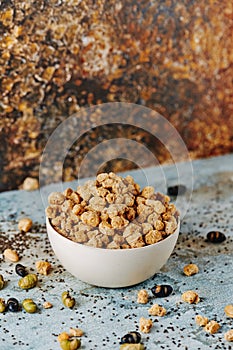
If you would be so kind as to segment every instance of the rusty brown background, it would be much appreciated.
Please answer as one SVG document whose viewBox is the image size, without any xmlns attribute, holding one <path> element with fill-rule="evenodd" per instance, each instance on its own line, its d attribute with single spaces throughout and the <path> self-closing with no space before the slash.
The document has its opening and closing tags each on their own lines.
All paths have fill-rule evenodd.
<svg viewBox="0 0 233 350">
<path fill-rule="evenodd" d="M 0 1 L 0 180 L 0 190 L 17 188 L 27 176 L 37 177 L 41 153 L 48 137 L 60 122 L 84 106 L 114 101 L 122 101 L 142 104 L 160 112 L 175 126 L 182 136 L 190 152 L 191 158 L 207 157 L 233 151 L 233 90 L 232 86 L 233 68 L 233 57 L 232 40 L 233 22 L 232 1 L 225 0 L 219 1 L 206 0 L 200 1 L 171 0 L 135 1 L 91 1 L 87 0 L 13 1 Z M 81 138 L 68 155 L 64 172 L 64 180 L 71 180 L 77 177 L 77 170 L 82 158 L 91 147 L 106 138 L 122 135 L 145 143 L 156 155 L 161 162 L 165 162 L 169 159 L 158 143 L 142 131 L 135 131 L 132 127 L 124 128 L 120 128 L 95 130 Z M 123 170 L 136 166 L 129 161 L 122 159 L 103 166 L 103 170 Z"/>
</svg>

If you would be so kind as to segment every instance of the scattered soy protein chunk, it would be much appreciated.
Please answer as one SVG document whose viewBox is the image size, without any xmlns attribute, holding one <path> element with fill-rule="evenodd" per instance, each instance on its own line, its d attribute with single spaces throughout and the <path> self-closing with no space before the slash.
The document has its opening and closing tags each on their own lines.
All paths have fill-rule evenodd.
<svg viewBox="0 0 233 350">
<path fill-rule="evenodd" d="M 227 331 L 224 335 L 225 340 L 231 342 L 233 342 L 233 329 L 231 329 Z"/>
<path fill-rule="evenodd" d="M 6 260 L 13 262 L 15 262 L 19 261 L 19 257 L 17 252 L 16 251 L 9 248 L 8 248 L 4 250 L 3 254 Z"/>
<path fill-rule="evenodd" d="M 191 304 L 195 304 L 193 303 L 197 304 L 200 300 L 199 296 L 198 295 L 195 291 L 189 290 L 185 292 L 182 295 L 182 299 L 183 301 L 188 303 Z"/>
<path fill-rule="evenodd" d="M 29 231 L 31 228 L 33 223 L 31 219 L 27 217 L 20 219 L 18 223 L 18 228 L 21 232 L 25 232 L 25 233 Z"/>
<path fill-rule="evenodd" d="M 145 289 L 141 289 L 138 293 L 137 300 L 138 303 L 145 304 L 148 302 L 148 293 Z"/>
<path fill-rule="evenodd" d="M 211 333 L 209 334 L 213 334 L 215 333 L 219 330 L 220 326 L 216 321 L 212 320 L 209 322 L 208 322 L 204 328 L 205 331 Z"/>
<path fill-rule="evenodd" d="M 166 310 L 163 306 L 157 304 L 153 304 L 155 305 L 152 305 L 150 309 L 148 310 L 148 314 L 153 316 L 157 316 L 161 317 L 166 315 L 167 311 Z"/>
<path fill-rule="evenodd" d="M 199 271 L 199 269 L 197 265 L 195 264 L 189 264 L 185 266 L 184 265 L 183 271 L 186 276 L 191 276 L 197 274 Z"/>
<path fill-rule="evenodd" d="M 144 333 L 149 333 L 153 325 L 153 323 L 151 319 L 147 319 L 143 317 L 141 317 L 139 321 L 139 330 Z"/>
<path fill-rule="evenodd" d="M 50 301 L 45 301 L 43 304 L 43 308 L 46 309 L 52 308 L 53 307 L 52 303 L 48 302 Z"/>
<path fill-rule="evenodd" d="M 196 324 L 202 327 L 206 326 L 209 321 L 208 318 L 199 314 L 195 317 Z"/>
<path fill-rule="evenodd" d="M 233 318 L 233 305 L 229 304 L 230 305 L 226 305 L 224 309 L 224 311 L 227 317 Z"/>
</svg>

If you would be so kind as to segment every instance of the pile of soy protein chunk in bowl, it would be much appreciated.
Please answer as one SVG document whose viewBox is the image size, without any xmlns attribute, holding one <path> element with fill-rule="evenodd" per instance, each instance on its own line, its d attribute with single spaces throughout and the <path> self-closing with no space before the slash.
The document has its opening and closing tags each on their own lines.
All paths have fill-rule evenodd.
<svg viewBox="0 0 233 350">
<path fill-rule="evenodd" d="M 174 204 L 170 203 L 170 197 L 155 191 L 152 186 L 146 186 L 141 190 L 139 185 L 134 181 L 133 177 L 128 175 L 124 178 L 112 172 L 98 174 L 95 180 L 89 180 L 82 185 L 78 186 L 75 191 L 68 187 L 64 192 L 54 192 L 49 195 L 49 205 L 46 209 L 46 216 L 50 219 L 50 223 L 57 232 L 73 241 L 98 248 L 121 249 L 139 248 L 159 242 L 175 232 L 177 228 L 179 219 L 179 213 Z"/>
</svg>

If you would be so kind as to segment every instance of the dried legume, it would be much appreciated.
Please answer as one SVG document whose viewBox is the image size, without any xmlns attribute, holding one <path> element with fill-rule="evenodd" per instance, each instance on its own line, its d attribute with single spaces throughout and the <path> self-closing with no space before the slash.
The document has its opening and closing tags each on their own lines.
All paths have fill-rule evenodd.
<svg viewBox="0 0 233 350">
<path fill-rule="evenodd" d="M 4 278 L 0 273 L 0 290 L 3 289 L 5 284 Z"/>
<path fill-rule="evenodd" d="M 62 340 L 67 340 L 71 337 L 70 336 L 67 332 L 63 332 L 59 334 L 57 338 L 57 339 L 60 343 Z"/>
<path fill-rule="evenodd" d="M 211 231 L 207 233 L 207 240 L 212 243 L 221 243 L 226 240 L 226 238 L 225 234 L 219 231 Z"/>
<path fill-rule="evenodd" d="M 18 284 L 20 288 L 25 289 L 30 289 L 35 287 L 37 283 L 37 276 L 34 274 L 29 274 L 19 280 Z"/>
<path fill-rule="evenodd" d="M 123 336 L 120 341 L 120 344 L 126 344 L 124 343 L 131 344 L 136 344 L 140 343 L 141 339 L 141 337 L 140 333 L 136 331 L 131 331 L 133 332 L 130 332 Z"/>
<path fill-rule="evenodd" d="M 73 308 L 75 304 L 75 299 L 72 297 L 70 295 L 68 291 L 66 291 L 62 293 L 62 301 L 65 306 L 69 308 Z"/>
<path fill-rule="evenodd" d="M 7 302 L 6 306 L 8 311 L 15 312 L 19 311 L 19 303 L 17 299 L 15 298 L 9 298 L 7 301 Z"/>
<path fill-rule="evenodd" d="M 143 344 L 139 343 L 140 344 L 130 344 L 124 343 L 126 344 L 122 344 L 120 347 L 120 350 L 143 350 L 145 349 Z"/>
<path fill-rule="evenodd" d="M 5 302 L 3 298 L 0 298 L 0 313 L 2 313 L 6 310 L 6 306 Z"/>
<path fill-rule="evenodd" d="M 33 300 L 31 299 L 24 299 L 22 303 L 22 305 L 25 311 L 29 313 L 35 313 L 37 310 L 37 306 Z"/>
<path fill-rule="evenodd" d="M 172 286 L 168 285 L 155 285 L 155 286 L 151 288 L 151 290 L 154 296 L 163 298 L 164 297 L 165 297 L 169 296 L 172 292 L 173 290 Z"/>
<path fill-rule="evenodd" d="M 24 267 L 22 264 L 21 264 L 16 264 L 15 269 L 15 271 L 19 276 L 24 277 L 29 273 L 26 271 L 25 265 Z"/>
<path fill-rule="evenodd" d="M 81 343 L 80 339 L 78 339 L 74 338 L 76 339 L 72 339 L 62 340 L 60 343 L 60 347 L 64 350 L 74 350 L 78 349 L 81 345 Z"/>
<path fill-rule="evenodd" d="M 186 191 L 186 186 L 182 185 L 175 185 L 173 186 L 169 186 L 167 190 L 167 194 L 171 196 L 183 195 Z"/>
</svg>

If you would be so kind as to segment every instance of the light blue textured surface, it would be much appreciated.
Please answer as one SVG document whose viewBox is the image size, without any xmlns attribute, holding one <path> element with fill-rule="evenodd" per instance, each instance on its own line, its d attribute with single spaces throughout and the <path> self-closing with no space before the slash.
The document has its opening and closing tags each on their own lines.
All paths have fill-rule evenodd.
<svg viewBox="0 0 233 350">
<path fill-rule="evenodd" d="M 21 257 L 20 262 L 34 273 L 36 260 L 46 259 L 52 263 L 54 270 L 47 276 L 39 276 L 39 286 L 27 292 L 19 289 L 17 284 L 19 278 L 14 271 L 14 264 L 0 260 L 0 273 L 3 274 L 7 283 L 4 289 L 0 291 L 0 298 L 16 297 L 21 303 L 24 298 L 32 297 L 40 309 L 36 314 L 28 314 L 24 311 L 0 314 L 0 350 L 14 349 L 49 350 L 59 349 L 57 335 L 63 331 L 68 331 L 70 327 L 80 327 L 86 333 L 82 338 L 82 349 L 90 350 L 99 349 L 114 350 L 119 348 L 119 338 L 129 331 L 137 329 L 140 316 L 148 317 L 147 309 L 156 302 L 166 307 L 168 314 L 164 317 L 149 317 L 155 321 L 149 335 L 142 335 L 143 342 L 147 350 L 178 349 L 186 350 L 233 349 L 232 345 L 224 340 L 224 333 L 233 326 L 233 319 L 227 318 L 224 313 L 225 304 L 233 304 L 233 162 L 233 154 L 194 162 L 194 188 L 191 205 L 181 225 L 181 233 L 174 252 L 159 274 L 139 285 L 130 288 L 114 289 L 97 288 L 86 284 L 74 278 L 60 266 L 50 247 L 44 225 L 45 221 L 44 210 L 39 191 L 30 192 L 20 191 L 5 192 L 0 195 L 0 242 L 19 250 Z M 220 331 L 212 336 L 195 324 L 195 314 L 202 314 L 221 323 Z M 174 293 L 166 299 L 153 299 L 150 289 L 155 284 L 166 283 L 173 285 Z M 32 233 L 19 234 L 17 227 L 17 219 L 24 216 L 30 216 L 36 224 Z M 228 239 L 221 244 L 215 245 L 205 241 L 206 233 L 212 229 L 223 231 Z M 146 169 L 147 180 L 159 190 L 164 191 L 164 183 L 159 177 L 161 169 Z M 181 302 L 181 293 L 191 289 L 198 291 L 202 301 L 194 306 Z M 64 290 L 68 290 L 76 299 L 76 306 L 72 310 L 64 308 L 59 297 Z M 200 271 L 196 276 L 185 277 L 182 272 L 183 266 L 191 261 L 199 266 Z M 137 292 L 143 288 L 148 289 L 151 298 L 147 305 L 136 304 Z M 162 168 L 168 184 L 177 179 L 174 170 L 170 165 Z M 43 310 L 42 305 L 46 299 L 54 305 L 52 309 Z M 131 172 L 137 181 L 143 183 L 141 171 Z M 47 194 L 57 186 L 51 185 L 46 188 Z"/>
</svg>

